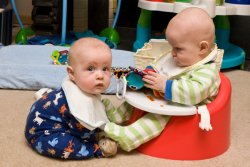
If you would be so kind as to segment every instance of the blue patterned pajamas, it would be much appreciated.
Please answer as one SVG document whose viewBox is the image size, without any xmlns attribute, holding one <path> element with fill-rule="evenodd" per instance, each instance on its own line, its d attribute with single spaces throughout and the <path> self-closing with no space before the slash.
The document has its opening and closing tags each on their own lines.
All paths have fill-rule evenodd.
<svg viewBox="0 0 250 167">
<path fill-rule="evenodd" d="M 25 131 L 25 136 L 28 142 L 34 150 L 35 150 L 39 153 L 50 157 L 68 159 L 86 159 L 94 157 L 102 157 L 102 152 L 98 146 L 98 142 L 96 139 L 96 134 L 98 131 L 98 129 L 91 131 L 81 125 L 70 112 L 64 93 L 62 89 L 58 89 L 44 95 L 32 105 L 31 110 L 28 116 Z"/>
</svg>

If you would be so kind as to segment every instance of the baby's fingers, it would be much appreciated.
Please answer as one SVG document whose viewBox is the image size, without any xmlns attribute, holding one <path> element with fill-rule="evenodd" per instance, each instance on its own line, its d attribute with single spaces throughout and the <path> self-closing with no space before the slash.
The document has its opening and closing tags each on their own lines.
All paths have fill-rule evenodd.
<svg viewBox="0 0 250 167">
<path fill-rule="evenodd" d="M 153 85 L 145 83 L 144 86 L 148 88 L 153 89 Z"/>
<path fill-rule="evenodd" d="M 155 80 L 155 76 L 147 74 L 148 75 L 144 75 L 143 78 L 144 79 L 151 80 L 151 81 Z"/>
<path fill-rule="evenodd" d="M 155 77 L 159 74 L 153 71 L 148 71 L 148 75 L 150 75 Z"/>
<path fill-rule="evenodd" d="M 144 77 L 143 80 L 145 82 L 148 84 L 152 85 L 153 83 L 154 85 L 154 80 L 151 79 L 153 78 L 148 77 L 150 78 L 146 77 L 148 78 Z"/>
</svg>

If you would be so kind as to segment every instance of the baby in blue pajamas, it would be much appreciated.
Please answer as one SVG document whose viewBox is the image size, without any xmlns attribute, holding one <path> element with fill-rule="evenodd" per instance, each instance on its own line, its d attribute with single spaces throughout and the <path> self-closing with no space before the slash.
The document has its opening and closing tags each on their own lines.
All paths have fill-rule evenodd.
<svg viewBox="0 0 250 167">
<path fill-rule="evenodd" d="M 45 94 L 32 105 L 31 110 L 27 118 L 27 122 L 25 130 L 25 136 L 31 147 L 39 153 L 50 157 L 68 159 L 86 159 L 94 157 L 107 157 L 115 154 L 117 150 L 117 144 L 111 140 L 106 138 L 99 141 L 96 137 L 97 134 L 104 125 L 109 122 L 105 112 L 105 107 L 101 100 L 100 94 L 108 88 L 110 82 L 111 74 L 110 70 L 112 62 L 111 49 L 103 42 L 94 38 L 82 38 L 74 43 L 69 50 L 69 65 L 67 68 L 68 76 L 63 80 L 61 88 Z"/>
<path fill-rule="evenodd" d="M 34 148 L 41 154 L 54 157 L 69 159 L 78 159 L 89 158 L 94 156 L 98 157 L 102 156 L 102 151 L 98 148 L 98 144 L 95 138 L 96 129 L 91 131 L 87 129 L 77 121 L 75 117 L 70 113 L 66 98 L 64 93 L 62 89 L 59 89 L 44 95 L 32 106 L 28 119 L 26 127 L 25 135 L 28 141 L 31 145 Z"/>
</svg>

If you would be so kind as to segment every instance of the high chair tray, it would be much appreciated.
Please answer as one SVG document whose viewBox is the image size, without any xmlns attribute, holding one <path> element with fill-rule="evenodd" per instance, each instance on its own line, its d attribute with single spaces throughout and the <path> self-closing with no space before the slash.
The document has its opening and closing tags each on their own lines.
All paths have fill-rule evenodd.
<svg viewBox="0 0 250 167">
<path fill-rule="evenodd" d="M 192 115 L 196 114 L 196 107 L 194 106 L 181 105 L 176 103 L 173 103 L 163 99 L 157 98 L 151 93 L 153 91 L 134 91 L 128 90 L 125 95 L 125 100 L 130 104 L 135 107 L 145 111 L 158 114 L 169 115 L 175 115 L 179 116 L 184 115 Z"/>
</svg>

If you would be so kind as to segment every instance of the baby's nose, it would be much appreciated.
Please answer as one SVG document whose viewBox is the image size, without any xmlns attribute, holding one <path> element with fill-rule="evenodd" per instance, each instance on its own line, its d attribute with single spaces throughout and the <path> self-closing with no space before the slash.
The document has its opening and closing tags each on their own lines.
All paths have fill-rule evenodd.
<svg viewBox="0 0 250 167">
<path fill-rule="evenodd" d="M 176 54 L 174 50 L 172 50 L 171 53 L 173 57 L 176 57 Z"/>
<path fill-rule="evenodd" d="M 97 78 L 99 79 L 103 79 L 104 75 L 103 71 L 99 70 L 98 72 L 97 70 Z"/>
</svg>

